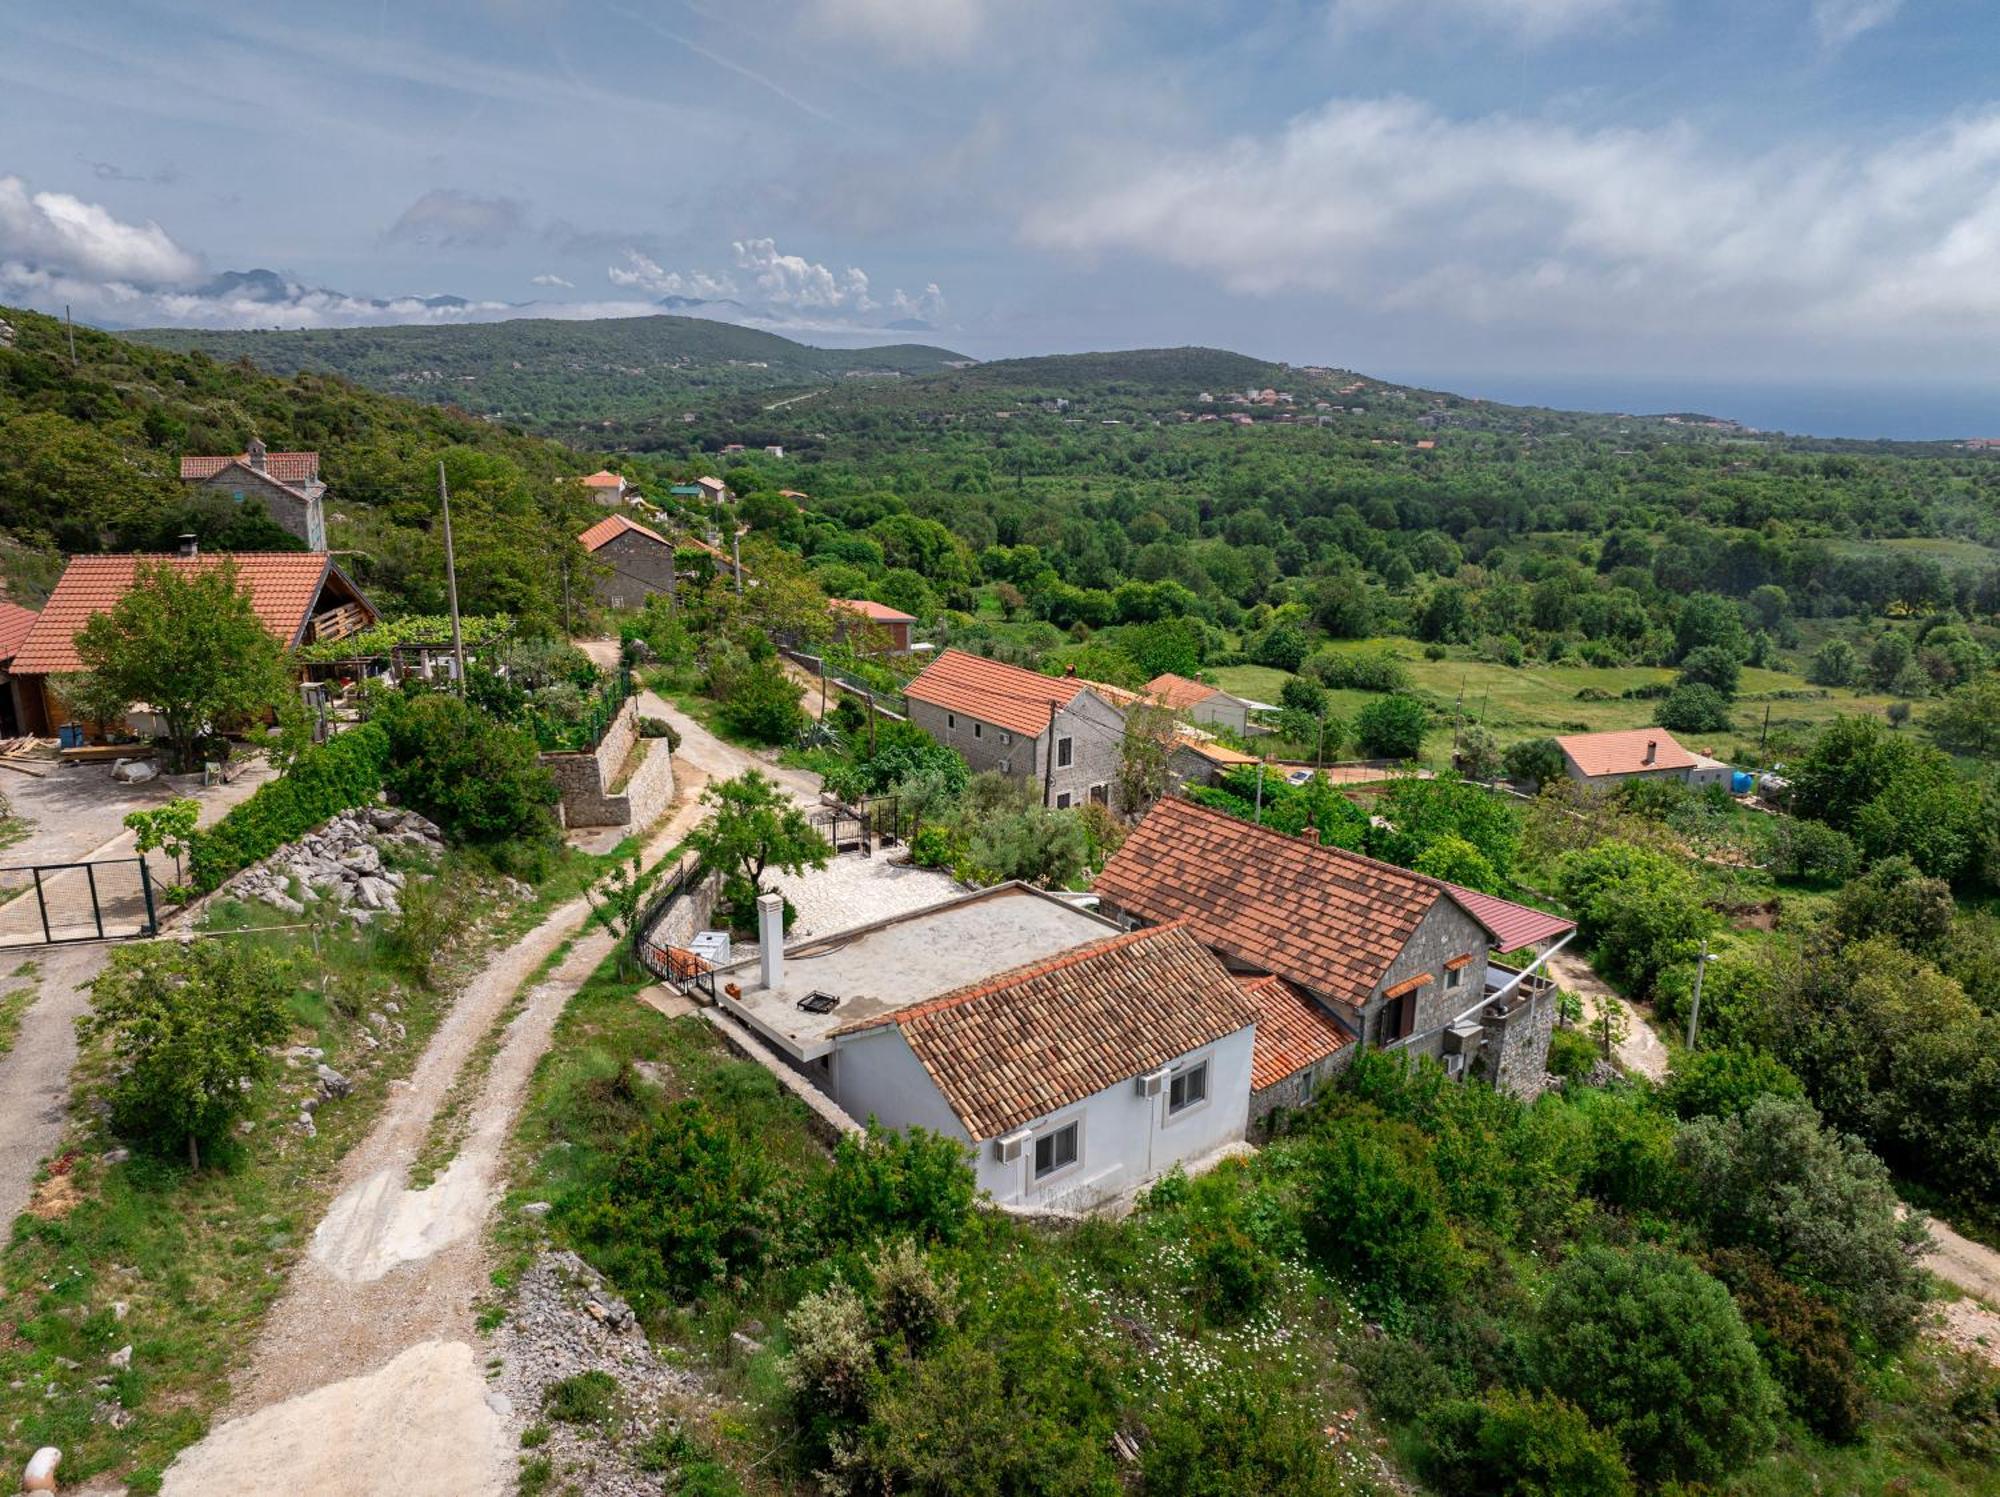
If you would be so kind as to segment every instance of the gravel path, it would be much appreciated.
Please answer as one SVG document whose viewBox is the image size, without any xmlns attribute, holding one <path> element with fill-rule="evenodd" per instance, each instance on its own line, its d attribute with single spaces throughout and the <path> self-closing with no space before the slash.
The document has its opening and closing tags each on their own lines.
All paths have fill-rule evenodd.
<svg viewBox="0 0 2000 1497">
<path fill-rule="evenodd" d="M 1586 1031 L 1606 1006 L 1623 1013 L 1627 1035 L 1613 1047 L 1613 1057 L 1627 1071 L 1642 1075 L 1657 1083 L 1665 1080 L 1669 1067 L 1669 1053 L 1647 1017 L 1601 979 L 1582 955 L 1566 949 L 1551 956 L 1546 966 L 1549 974 L 1559 987 L 1579 996 L 1585 1009 L 1584 1027 Z"/>
<path fill-rule="evenodd" d="M 1966 1239 L 1935 1219 L 1925 1219 L 1935 1245 L 1924 1261 L 1930 1272 L 2000 1310 L 2000 1253 L 1979 1243 Z"/>
</svg>

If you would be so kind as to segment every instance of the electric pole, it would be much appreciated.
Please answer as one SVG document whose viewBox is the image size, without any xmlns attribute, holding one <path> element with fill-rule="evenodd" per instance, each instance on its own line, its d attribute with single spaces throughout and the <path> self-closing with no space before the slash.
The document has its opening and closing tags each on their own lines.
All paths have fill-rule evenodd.
<svg viewBox="0 0 2000 1497">
<path fill-rule="evenodd" d="M 1687 1046 L 1691 1050 L 1695 1047 L 1704 974 L 1710 959 L 1707 940 L 1704 937 L 1693 986 L 1686 1040 Z"/>
<path fill-rule="evenodd" d="M 455 573 L 455 560 L 445 464 L 441 457 L 438 466 L 438 478 L 443 527 L 451 632 L 457 690 L 462 698 L 465 694 L 465 665 Z"/>
<path fill-rule="evenodd" d="M 74 325 L 70 305 L 65 303 L 65 320 L 68 343 L 68 348 L 73 370 L 77 368 L 79 363 L 76 348 L 74 333 Z"/>
<path fill-rule="evenodd" d="M 1258 766 L 1255 803 L 1254 823 L 1261 826 L 1261 808 L 1265 767 L 1264 762 L 1260 759 Z"/>
<path fill-rule="evenodd" d="M 734 590 L 739 596 L 743 591 L 743 574 L 740 556 L 740 533 L 732 531 L 732 564 L 734 580 Z"/>
</svg>

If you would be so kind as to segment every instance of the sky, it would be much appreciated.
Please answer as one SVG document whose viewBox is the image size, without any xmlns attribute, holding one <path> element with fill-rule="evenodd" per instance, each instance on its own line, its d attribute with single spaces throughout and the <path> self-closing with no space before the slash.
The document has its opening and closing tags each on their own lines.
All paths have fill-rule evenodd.
<svg viewBox="0 0 2000 1497">
<path fill-rule="evenodd" d="M 681 305 L 822 343 L 925 340 L 978 356 L 1201 343 L 1459 388 L 1558 381 L 1837 383 L 1872 391 L 2000 387 L 2000 12 L 1991 0 L 600 0 L 97 1 L 0 8 L 0 298 L 111 325 L 269 326 L 635 314 Z"/>
</svg>

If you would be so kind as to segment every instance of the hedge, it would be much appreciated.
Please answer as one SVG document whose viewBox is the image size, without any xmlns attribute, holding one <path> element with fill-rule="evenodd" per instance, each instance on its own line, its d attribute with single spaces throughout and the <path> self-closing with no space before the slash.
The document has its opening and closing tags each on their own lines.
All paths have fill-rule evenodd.
<svg viewBox="0 0 2000 1497">
<path fill-rule="evenodd" d="M 212 827 L 195 835 L 189 862 L 193 887 L 202 894 L 211 891 L 232 875 L 327 821 L 341 811 L 371 802 L 380 790 L 389 751 L 388 737 L 378 725 L 358 726 L 302 753 L 282 777 L 266 784 Z"/>
</svg>

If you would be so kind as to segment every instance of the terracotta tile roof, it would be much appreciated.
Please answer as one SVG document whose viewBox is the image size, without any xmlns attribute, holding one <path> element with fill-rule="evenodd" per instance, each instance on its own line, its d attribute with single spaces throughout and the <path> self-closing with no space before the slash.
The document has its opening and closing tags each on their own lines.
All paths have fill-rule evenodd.
<svg viewBox="0 0 2000 1497">
<path fill-rule="evenodd" d="M 1175 796 L 1157 803 L 1099 875 L 1093 889 L 1126 911 L 1148 921 L 1187 920 L 1209 945 L 1236 961 L 1286 978 L 1313 992 L 1344 1002 L 1365 1004 L 1424 917 L 1440 898 L 1452 899 L 1497 937 L 1494 921 L 1508 911 L 1514 920 L 1548 922 L 1553 918 L 1483 895 L 1477 908 L 1463 890 L 1398 867 L 1264 828 Z"/>
<path fill-rule="evenodd" d="M 1590 777 L 1658 770 L 1692 769 L 1696 760 L 1664 728 L 1647 728 L 1557 737 L 1557 744 L 1583 775 Z M 1648 763 L 1649 745 L 1655 757 Z"/>
<path fill-rule="evenodd" d="M 917 622 L 913 616 L 872 600 L 832 598 L 828 600 L 830 608 L 854 612 L 873 622 L 888 623 L 912 623 Z"/>
<path fill-rule="evenodd" d="M 0 602 L 0 662 L 5 662 L 16 655 L 38 617 L 35 611 L 10 602 Z"/>
<path fill-rule="evenodd" d="M 1249 766 L 1259 762 L 1256 756 L 1237 750 L 1214 740 L 1196 738 L 1190 735 L 1181 735 L 1176 740 L 1179 745 L 1192 751 L 1214 763 L 1226 767 Z"/>
<path fill-rule="evenodd" d="M 671 549 L 672 543 L 651 528 L 618 514 L 611 514 L 579 534 L 578 539 L 585 550 L 594 551 L 627 533 L 635 532 Z"/>
<path fill-rule="evenodd" d="M 109 555 L 73 557 L 18 652 L 12 668 L 16 674 L 55 674 L 83 669 L 73 639 L 93 616 L 110 610 L 132 588 L 140 564 L 169 565 L 180 571 L 207 571 L 230 559 L 236 563 L 239 587 L 248 587 L 255 611 L 267 629 L 287 647 L 299 641 L 322 588 L 333 568 L 325 552 L 206 554 L 192 558 L 169 555 Z"/>
<path fill-rule="evenodd" d="M 1052 707 L 1067 706 L 1089 684 L 1074 678 L 1056 678 L 954 649 L 946 649 L 904 688 L 906 697 L 1029 736 L 1041 735 L 1048 728 Z"/>
<path fill-rule="evenodd" d="M 1238 978 L 1239 985 L 1255 1011 L 1257 1025 L 1253 1048 L 1252 1090 L 1257 1091 L 1276 1084 L 1355 1042 L 1355 1038 L 1320 1003 L 1296 986 L 1272 974 Z"/>
<path fill-rule="evenodd" d="M 592 488 L 622 488 L 626 486 L 626 482 L 621 475 L 614 473 L 606 468 L 579 480 L 584 486 Z"/>
<path fill-rule="evenodd" d="M 1185 711 L 1219 692 L 1219 688 L 1171 673 L 1166 673 L 1155 677 L 1148 685 L 1145 692 L 1161 705 L 1173 711 Z"/>
<path fill-rule="evenodd" d="M 1576 928 L 1574 921 L 1480 892 L 1448 885 L 1451 895 L 1492 934 L 1496 951 L 1507 952 L 1538 945 Z"/>
<path fill-rule="evenodd" d="M 266 452 L 264 474 L 282 484 L 295 487 L 319 478 L 319 455 L 316 451 L 290 452 Z M 197 480 L 211 477 L 233 464 L 239 463 L 250 468 L 248 453 L 230 456 L 183 456 L 180 465 L 180 475 L 183 480 Z"/>
<path fill-rule="evenodd" d="M 1023 1124 L 1152 1070 L 1254 1024 L 1255 1010 L 1223 967 L 1186 925 L 1164 925 L 1114 935 L 838 1033 L 896 1024 L 975 1142 L 997 1138 Z"/>
</svg>

